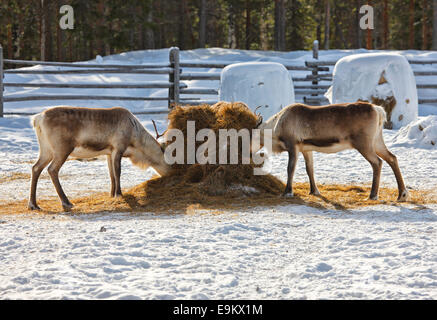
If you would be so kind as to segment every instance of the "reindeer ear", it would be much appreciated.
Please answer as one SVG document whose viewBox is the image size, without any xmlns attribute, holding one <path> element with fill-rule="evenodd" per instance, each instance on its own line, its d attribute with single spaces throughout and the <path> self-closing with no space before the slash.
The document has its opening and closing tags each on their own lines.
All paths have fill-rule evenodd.
<svg viewBox="0 0 437 320">
<path fill-rule="evenodd" d="M 254 112 L 258 119 L 257 123 L 255 127 L 256 128 L 258 128 L 261 124 L 263 121 L 263 116 L 262 118 L 261 113 L 256 113 L 257 110 L 263 106 L 260 105 L 256 107 Z"/>
<path fill-rule="evenodd" d="M 159 143 L 161 150 L 164 154 L 165 150 L 165 149 L 167 145 L 164 141 L 163 143 Z"/>
<path fill-rule="evenodd" d="M 263 121 L 263 117 L 260 115 L 259 114 L 257 123 L 255 127 L 256 128 L 257 128 L 261 125 Z"/>
</svg>

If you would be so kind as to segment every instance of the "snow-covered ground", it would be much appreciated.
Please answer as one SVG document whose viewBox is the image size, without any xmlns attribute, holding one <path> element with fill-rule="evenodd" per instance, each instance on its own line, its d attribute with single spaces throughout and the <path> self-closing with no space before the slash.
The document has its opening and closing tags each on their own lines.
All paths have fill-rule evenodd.
<svg viewBox="0 0 437 320">
<path fill-rule="evenodd" d="M 0 216 L 0 298 L 53 298 L 140 298 L 153 299 L 174 298 L 213 299 L 252 298 L 257 299 L 327 298 L 437 299 L 437 205 L 416 206 L 405 204 L 390 206 L 386 205 L 343 211 L 319 209 L 295 205 L 276 207 L 262 207 L 240 211 L 224 211 L 219 214 L 203 211 L 188 215 L 156 215 L 152 211 L 139 214 L 51 215 L 28 214 Z M 399 130 L 383 130 L 389 148 L 397 155 L 407 186 L 421 190 L 437 188 L 437 146 L 427 142 L 435 137 L 435 116 L 425 117 L 437 113 L 437 107 L 420 105 L 418 122 Z M 38 153 L 38 145 L 28 117 L 7 117 L 0 120 L 0 202 L 27 199 L 30 168 Z M 337 154 L 315 154 L 315 170 L 317 183 L 369 184 L 372 176 L 370 165 L 355 151 L 347 151 Z M 109 179 L 105 160 L 87 162 L 68 161 L 61 170 L 61 182 L 70 197 L 109 190 Z M 269 53 L 219 49 L 207 49 L 182 52 L 182 60 L 246 61 L 255 57 L 260 60 L 290 63 L 308 59 L 308 52 Z M 129 53 L 105 58 L 105 62 L 148 63 L 165 61 L 168 50 Z M 142 171 L 123 159 L 122 188 L 129 188 L 153 176 L 153 170 Z M 134 111 L 143 111 L 146 106 L 143 102 L 100 102 L 62 101 L 66 104 L 94 106 L 124 105 Z M 6 103 L 6 111 L 38 111 L 57 102 Z M 272 158 L 272 173 L 285 181 L 287 156 L 283 154 Z M 44 171 L 38 186 L 38 196 L 42 198 L 56 195 L 53 186 Z M 108 75 L 77 79 L 84 82 L 137 81 L 130 77 Z M 22 80 L 66 81 L 62 76 L 7 76 L 7 83 Z M 153 133 L 152 119 L 157 120 L 160 133 L 166 126 L 165 115 L 143 116 L 138 119 Z M 385 163 L 380 183 L 395 188 L 396 182 L 390 169 Z M 399 52 L 414 58 L 436 58 L 435 53 L 416 51 Z M 307 181 L 302 157 L 296 171 L 296 181 Z M 322 57 L 340 57 L 353 51 L 334 51 L 321 52 Z M 143 95 L 139 90 L 125 91 L 114 94 Z M 41 94 L 55 93 L 47 89 L 32 89 Z M 8 88 L 7 94 L 16 94 Z"/>
<path fill-rule="evenodd" d="M 287 206 L 272 208 L 261 208 L 245 212 L 224 212 L 218 215 L 206 214 L 166 216 L 149 213 L 82 216 L 50 216 L 2 217 L 0 248 L 0 298 L 41 298 L 59 299 L 63 298 L 170 299 L 176 298 L 199 299 L 315 299 L 325 298 L 356 299 L 437 299 L 437 247 L 435 243 L 437 232 L 437 206 L 419 210 L 397 207 L 376 207 L 346 212 L 317 210 L 303 206 Z M 100 232 L 101 227 L 107 228 L 105 232 Z"/>
</svg>

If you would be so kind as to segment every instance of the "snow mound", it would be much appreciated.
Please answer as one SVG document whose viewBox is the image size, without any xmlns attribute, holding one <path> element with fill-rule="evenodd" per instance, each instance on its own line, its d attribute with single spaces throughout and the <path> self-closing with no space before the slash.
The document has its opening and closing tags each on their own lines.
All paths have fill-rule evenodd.
<svg viewBox="0 0 437 320">
<path fill-rule="evenodd" d="M 366 100 L 381 105 L 386 109 L 388 122 L 392 128 L 397 129 L 417 119 L 418 111 L 418 101 L 416 84 L 413 72 L 406 58 L 396 53 L 366 53 L 348 56 L 341 58 L 336 64 L 333 73 L 333 84 L 326 96 L 332 103 L 339 103 L 354 102 L 358 100 Z"/>
<path fill-rule="evenodd" d="M 295 102 L 295 97 L 292 79 L 290 74 L 282 64 L 274 62 L 247 62 L 233 64 L 226 67 L 222 70 L 220 84 L 220 101 L 234 102 L 239 101 L 246 103 L 253 111 L 259 106 L 263 106 L 257 110 L 266 120 L 278 112 L 284 107 Z"/>
<path fill-rule="evenodd" d="M 426 117 L 421 118 L 400 129 L 398 133 L 393 137 L 392 144 L 394 146 L 407 146 L 411 147 L 429 149 L 433 149 L 437 150 L 437 115 L 431 115 Z"/>
</svg>

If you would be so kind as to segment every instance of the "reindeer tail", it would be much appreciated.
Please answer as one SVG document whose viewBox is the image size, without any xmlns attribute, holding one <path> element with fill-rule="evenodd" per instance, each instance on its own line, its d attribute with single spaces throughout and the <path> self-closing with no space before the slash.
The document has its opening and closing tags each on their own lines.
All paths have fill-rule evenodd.
<svg viewBox="0 0 437 320">
<path fill-rule="evenodd" d="M 386 111 L 385 111 L 383 107 L 375 105 L 373 105 L 378 114 L 378 126 L 382 128 L 384 124 L 387 119 Z"/>
<path fill-rule="evenodd" d="M 33 116 L 32 115 L 31 122 L 33 127 L 35 128 L 39 128 L 40 126 L 41 121 L 43 118 L 43 114 L 41 113 L 39 113 L 37 114 Z"/>
</svg>

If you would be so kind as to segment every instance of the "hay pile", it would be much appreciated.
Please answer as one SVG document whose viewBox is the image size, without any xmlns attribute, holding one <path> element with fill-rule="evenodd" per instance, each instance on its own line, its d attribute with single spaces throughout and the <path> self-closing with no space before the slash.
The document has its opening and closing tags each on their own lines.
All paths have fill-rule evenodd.
<svg viewBox="0 0 437 320">
<path fill-rule="evenodd" d="M 138 188 L 143 189 L 147 198 L 160 198 L 160 194 L 170 195 L 169 200 L 182 195 L 193 200 L 203 200 L 207 197 L 215 196 L 228 197 L 240 197 L 249 194 L 267 194 L 276 195 L 281 193 L 284 189 L 284 184 L 276 178 L 270 175 L 254 175 L 252 170 L 256 167 L 255 163 L 241 164 L 241 141 L 239 141 L 238 158 L 240 164 L 227 164 L 223 165 L 217 164 L 173 164 L 174 171 L 169 175 L 148 181 L 136 187 L 134 191 L 138 191 Z M 232 103 L 220 102 L 212 106 L 208 105 L 176 107 L 168 114 L 169 124 L 168 129 L 178 129 L 182 131 L 185 139 L 185 153 L 187 149 L 187 121 L 195 121 L 195 132 L 205 128 L 212 129 L 216 134 L 216 145 L 218 149 L 218 129 L 234 129 L 239 130 L 245 128 L 251 130 L 255 128 L 258 120 L 257 116 L 243 103 Z M 195 142 L 196 150 L 204 142 Z M 219 153 L 217 149 L 216 154 L 218 164 Z M 227 150 L 229 162 L 229 150 Z"/>
</svg>

